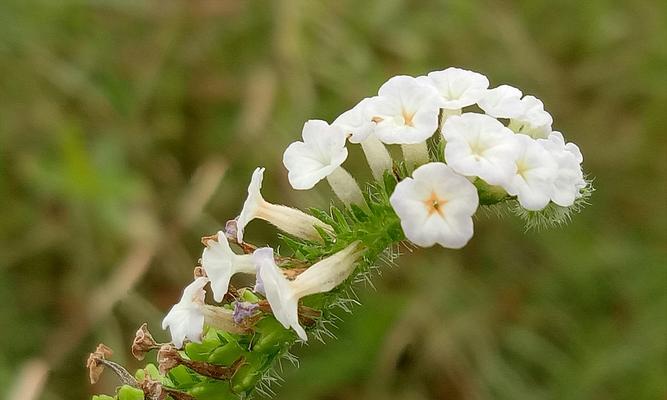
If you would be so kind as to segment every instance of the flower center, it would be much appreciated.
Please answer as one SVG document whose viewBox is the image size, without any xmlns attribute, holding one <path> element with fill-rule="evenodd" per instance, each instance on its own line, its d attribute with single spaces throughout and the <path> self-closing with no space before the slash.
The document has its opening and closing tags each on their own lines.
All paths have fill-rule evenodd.
<svg viewBox="0 0 667 400">
<path fill-rule="evenodd" d="M 526 177 L 526 172 L 530 169 L 526 163 L 522 160 L 520 160 L 516 162 L 517 170 L 517 174 L 523 178 L 525 181 Z"/>
<path fill-rule="evenodd" d="M 416 112 L 409 112 L 404 109 L 402 109 L 402 115 L 404 122 L 405 125 L 413 127 L 413 120 L 415 113 Z"/>
<path fill-rule="evenodd" d="M 443 207 L 447 202 L 447 200 L 440 198 L 433 190 L 430 195 L 427 199 L 423 201 L 427 208 L 429 217 L 435 213 L 437 213 L 442 217 L 444 217 L 444 211 Z"/>
</svg>

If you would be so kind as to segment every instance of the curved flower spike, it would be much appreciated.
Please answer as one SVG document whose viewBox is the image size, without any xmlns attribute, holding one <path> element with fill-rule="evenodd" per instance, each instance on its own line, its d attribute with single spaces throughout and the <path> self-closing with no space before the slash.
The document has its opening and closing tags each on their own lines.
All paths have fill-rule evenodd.
<svg viewBox="0 0 667 400">
<path fill-rule="evenodd" d="M 390 198 L 390 202 L 400 219 L 403 230 L 407 238 L 416 245 L 423 247 L 430 247 L 437 243 L 444 247 L 453 248 L 461 248 L 469 241 L 473 234 L 473 224 L 472 217 L 478 206 L 479 201 L 476 188 L 468 179 L 456 173 L 444 163 L 434 162 L 422 166 L 416 169 L 413 174 L 413 178 L 406 178 L 398 184 Z"/>
<path fill-rule="evenodd" d="M 530 211 L 537 211 L 543 209 L 549 202 L 553 189 L 553 185 L 558 173 L 558 165 L 550 153 L 535 140 L 528 136 L 524 135 L 515 135 L 519 150 L 518 156 L 515 161 L 517 169 L 515 173 L 506 185 L 502 185 L 505 190 L 511 195 L 516 195 L 521 206 Z"/>
<path fill-rule="evenodd" d="M 540 100 L 533 96 L 524 96 L 521 100 L 522 111 L 519 115 L 511 119 L 508 127 L 515 132 L 524 134 L 536 138 L 547 138 L 551 132 L 553 120 L 552 116 L 544 110 L 544 105 Z"/>
<path fill-rule="evenodd" d="M 251 254 L 238 255 L 233 252 L 223 231 L 217 232 L 217 240 L 208 240 L 202 254 L 202 265 L 210 281 L 215 301 L 221 302 L 228 289 L 230 280 L 233 275 L 237 273 L 245 273 L 254 274 L 256 270 Z"/>
<path fill-rule="evenodd" d="M 475 113 L 465 113 L 460 116 L 453 116 L 446 121 L 442 129 L 442 133 L 446 141 L 445 156 L 448 165 L 456 172 L 465 176 L 476 176 L 492 185 L 506 184 L 516 171 L 515 159 L 517 158 L 519 149 L 516 143 L 514 133 L 497 120 L 487 115 Z"/>
<path fill-rule="evenodd" d="M 317 226 L 327 232 L 333 232 L 332 228 L 318 219 L 299 210 L 282 205 L 276 205 L 265 201 L 260 192 L 263 179 L 264 168 L 257 168 L 253 173 L 250 184 L 248 188 L 248 196 L 241 212 L 237 219 L 237 239 L 239 243 L 243 242 L 244 229 L 249 222 L 255 218 L 264 220 L 272 224 L 284 232 L 303 239 L 321 241 L 321 237 L 316 228 Z"/>
<path fill-rule="evenodd" d="M 565 143 L 563 136 L 560 132 L 552 132 L 547 139 L 539 139 L 538 142 L 548 151 L 558 164 L 558 171 L 553 184 L 553 189 L 551 195 L 551 200 L 558 205 L 565 207 L 571 206 L 580 195 L 580 190 L 584 188 L 586 184 L 580 164 L 584 160 L 577 145 L 573 143 Z"/>
<path fill-rule="evenodd" d="M 339 116 L 332 124 L 341 128 L 348 137 L 350 142 L 360 144 L 365 155 L 374 177 L 377 180 L 381 180 L 385 171 L 392 169 L 392 159 L 388 151 L 384 145 L 374 134 L 375 122 L 372 121 L 372 115 L 369 111 L 369 105 L 377 98 L 365 98 L 354 107 Z"/>
<path fill-rule="evenodd" d="M 364 202 L 359 186 L 349 173 L 341 167 L 348 154 L 345 144 L 345 133 L 339 126 L 329 125 L 323 120 L 309 120 L 304 125 L 302 133 L 303 142 L 298 141 L 290 144 L 283 155 L 283 163 L 288 170 L 288 179 L 293 188 L 299 190 L 307 190 L 326 177 L 336 195 L 346 204 L 360 204 Z"/>
<path fill-rule="evenodd" d="M 203 311 L 205 294 L 204 287 L 209 281 L 207 277 L 201 277 L 196 279 L 184 289 L 181 300 L 173 306 L 163 320 L 162 325 L 163 330 L 169 328 L 173 344 L 178 348 L 182 348 L 184 340 L 188 339 L 195 342 L 200 342 L 204 323 L 204 315 Z"/>
<path fill-rule="evenodd" d="M 522 91 L 516 88 L 508 85 L 501 85 L 495 88 L 487 90 L 481 99 L 476 103 L 489 115 L 498 118 L 514 118 L 520 116 L 524 109 L 524 104 L 521 103 Z"/>
<path fill-rule="evenodd" d="M 417 78 L 420 82 L 430 85 L 436 89 L 440 95 L 442 102 L 440 107 L 449 111 L 459 111 L 463 108 L 475 104 L 481 99 L 489 85 L 487 77 L 479 73 L 454 67 L 451 67 L 444 70 L 431 72 L 426 76 L 422 76 Z"/>
<path fill-rule="evenodd" d="M 294 280 L 289 281 L 275 262 L 273 248 L 260 248 L 254 252 L 253 256 L 258 267 L 258 279 L 262 280 L 267 299 L 276 318 L 285 328 L 292 328 L 302 340 L 307 341 L 307 334 L 299 323 L 298 314 L 298 303 L 301 298 L 312 294 L 328 292 L 343 282 L 354 271 L 355 263 L 361 256 L 362 252 L 359 247 L 359 242 L 355 242 L 343 250 L 311 266 Z"/>
</svg>

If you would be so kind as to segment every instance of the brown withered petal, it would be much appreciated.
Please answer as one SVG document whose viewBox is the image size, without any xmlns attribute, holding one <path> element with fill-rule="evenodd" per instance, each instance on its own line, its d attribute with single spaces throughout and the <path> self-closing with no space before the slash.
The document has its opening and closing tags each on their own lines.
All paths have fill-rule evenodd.
<svg viewBox="0 0 667 400">
<path fill-rule="evenodd" d="M 183 360 L 180 355 L 177 349 L 171 344 L 163 344 L 160 348 L 157 355 L 157 361 L 159 365 L 159 369 L 162 374 L 166 374 L 166 373 L 180 364 Z"/>
<path fill-rule="evenodd" d="M 101 343 L 100 343 L 94 352 L 90 354 L 86 362 L 86 366 L 89 370 L 89 377 L 91 384 L 96 383 L 99 379 L 105 367 L 104 363 L 99 360 L 105 360 L 106 357 L 110 357 L 114 352 L 107 346 Z"/>
<path fill-rule="evenodd" d="M 134 357 L 139 360 L 143 360 L 146 353 L 154 349 L 158 349 L 160 346 L 154 339 L 151 334 L 148 330 L 146 322 L 137 330 L 131 349 L 131 351 Z"/>
</svg>

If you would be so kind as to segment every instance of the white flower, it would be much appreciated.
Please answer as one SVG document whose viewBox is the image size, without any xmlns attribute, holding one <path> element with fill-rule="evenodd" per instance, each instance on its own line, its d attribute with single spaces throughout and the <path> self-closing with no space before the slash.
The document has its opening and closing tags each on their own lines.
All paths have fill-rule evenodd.
<svg viewBox="0 0 667 400">
<path fill-rule="evenodd" d="M 299 190 L 305 190 L 310 189 L 321 180 L 326 178 L 336 195 L 346 204 L 363 204 L 364 200 L 360 188 L 352 176 L 340 166 L 347 159 L 348 152 L 345 146 L 346 139 L 344 130 L 340 126 L 334 125 L 328 125 L 325 121 L 317 120 L 310 120 L 305 123 L 302 133 L 303 142 L 294 142 L 288 146 L 283 156 L 283 162 L 288 171 L 288 179 L 293 188 Z"/>
<path fill-rule="evenodd" d="M 208 240 L 202 254 L 202 266 L 211 282 L 211 286 L 214 296 L 215 301 L 220 302 L 227 292 L 231 277 L 237 273 L 247 273 L 254 274 L 256 269 L 252 260 L 252 256 L 248 254 L 240 255 L 234 253 L 229 245 L 228 241 L 224 232 L 220 231 L 217 234 L 217 240 Z"/>
<path fill-rule="evenodd" d="M 487 90 L 481 99 L 476 103 L 489 115 L 498 118 L 514 118 L 520 115 L 524 109 L 524 105 L 521 103 L 522 91 L 516 88 L 508 85 L 502 85 L 495 88 Z"/>
<path fill-rule="evenodd" d="M 371 134 L 372 134 L 375 127 L 375 123 L 372 119 L 372 114 L 369 110 L 369 105 L 373 102 L 374 98 L 365 98 L 351 109 L 345 112 L 333 121 L 332 126 L 340 127 L 344 133 L 349 135 L 349 141 L 352 143 L 361 143 Z"/>
<path fill-rule="evenodd" d="M 508 127 L 517 133 L 525 134 L 534 138 L 546 138 L 551 132 L 551 125 L 553 122 L 552 116 L 544 110 L 544 106 L 542 102 L 533 96 L 526 96 L 521 99 L 522 110 L 519 115 L 511 119 Z"/>
<path fill-rule="evenodd" d="M 554 182 L 558 172 L 558 165 L 552 156 L 540 143 L 528 136 L 524 135 L 516 135 L 516 140 L 519 147 L 519 155 L 515 161 L 517 169 L 515 174 L 507 184 L 503 186 L 510 195 L 516 195 L 521 206 L 528 210 L 535 211 L 541 210 L 549 203 Z"/>
<path fill-rule="evenodd" d="M 300 238 L 311 240 L 322 240 L 315 226 L 329 232 L 333 232 L 332 228 L 318 219 L 299 210 L 282 205 L 272 204 L 264 200 L 260 192 L 263 178 L 264 168 L 257 168 L 253 173 L 251 181 L 248 188 L 248 196 L 241 212 L 237 219 L 237 240 L 242 243 L 245 227 L 250 221 L 256 218 L 264 220 L 274 225 L 278 228 L 287 233 Z"/>
<path fill-rule="evenodd" d="M 340 126 L 349 138 L 350 143 L 360 143 L 374 177 L 377 180 L 381 180 L 385 171 L 392 169 L 392 158 L 384 145 L 374 134 L 375 124 L 372 120 L 372 115 L 369 111 L 369 105 L 377 98 L 365 98 L 354 107 L 339 116 L 331 125 Z"/>
<path fill-rule="evenodd" d="M 438 126 L 438 120 L 440 100 L 438 93 L 433 87 L 419 83 L 417 79 L 409 76 L 395 76 L 382 85 L 379 91 L 379 95 L 369 105 L 370 111 L 373 115 L 373 120 L 377 123 L 374 134 L 383 142 L 389 144 L 415 144 L 423 142 L 435 132 Z"/>
<path fill-rule="evenodd" d="M 299 275 L 293 281 L 289 281 L 275 262 L 272 248 L 262 248 L 255 251 L 253 256 L 258 267 L 258 278 L 262 281 L 265 292 L 275 318 L 286 328 L 292 328 L 302 340 L 307 341 L 306 333 L 299 323 L 298 312 L 298 303 L 301 298 L 312 294 L 328 292 L 343 282 L 354 271 L 355 263 L 360 257 L 359 242 L 355 242 L 344 249 L 325 259 L 313 265 Z"/>
<path fill-rule="evenodd" d="M 580 190 L 586 186 L 582 170 L 580 165 L 583 160 L 580 150 L 574 143 L 565 143 L 563 136 L 560 132 L 552 132 L 547 139 L 541 139 L 537 141 L 548 151 L 558 164 L 558 171 L 555 179 L 553 183 L 553 189 L 551 195 L 551 200 L 558 205 L 565 207 L 571 206 L 580 195 Z"/>
<path fill-rule="evenodd" d="M 403 230 L 407 238 L 418 246 L 429 247 L 437 243 L 444 247 L 453 248 L 462 248 L 473 235 L 473 225 L 472 216 L 477 209 L 479 200 L 476 188 L 468 179 L 456 173 L 444 163 L 435 162 L 421 166 L 414 171 L 413 178 L 406 178 L 398 184 L 390 198 L 390 202 L 400 219 Z"/>
<path fill-rule="evenodd" d="M 475 72 L 457 68 L 451 67 L 441 71 L 437 71 L 431 72 L 426 76 L 416 78 L 421 82 L 433 86 L 438 92 L 442 99 L 441 108 L 448 110 L 458 110 L 476 103 L 481 99 L 489 85 L 488 79 L 483 75 Z"/>
<path fill-rule="evenodd" d="M 195 342 L 200 342 L 204 323 L 204 315 L 203 311 L 205 292 L 203 288 L 210 281 L 205 277 L 201 277 L 196 279 L 184 289 L 182 297 L 178 303 L 174 305 L 165 317 L 162 323 L 162 328 L 170 330 L 172 341 L 177 348 L 182 348 L 185 338 Z"/>
<path fill-rule="evenodd" d="M 443 126 L 442 133 L 446 141 L 445 156 L 447 163 L 455 172 L 467 176 L 477 176 L 492 185 L 506 184 L 516 171 L 515 159 L 517 158 L 519 149 L 516 143 L 514 133 L 496 119 L 486 115 L 475 113 L 465 113 L 460 116 L 453 116 L 448 119 Z"/>
<path fill-rule="evenodd" d="M 283 162 L 288 171 L 288 179 L 293 188 L 299 190 L 305 190 L 313 188 L 315 184 L 329 175 L 345 161 L 348 155 L 345 145 L 346 138 L 343 130 L 338 126 L 331 126 L 321 120 L 309 120 L 304 125 L 302 133 L 303 142 L 298 141 L 290 144 L 284 153 Z"/>
</svg>

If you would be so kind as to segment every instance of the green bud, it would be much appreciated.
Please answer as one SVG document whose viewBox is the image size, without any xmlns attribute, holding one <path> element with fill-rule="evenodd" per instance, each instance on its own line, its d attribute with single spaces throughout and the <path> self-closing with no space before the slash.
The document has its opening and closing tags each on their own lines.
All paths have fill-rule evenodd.
<svg viewBox="0 0 667 400">
<path fill-rule="evenodd" d="M 256 326 L 256 329 L 260 334 L 259 338 L 253 346 L 253 352 L 266 352 L 278 348 L 284 344 L 294 339 L 294 335 L 292 331 L 286 330 L 274 317 L 267 317 L 258 322 Z"/>
<path fill-rule="evenodd" d="M 232 378 L 231 383 L 231 388 L 234 393 L 244 393 L 250 390 L 255 386 L 262 376 L 260 371 L 257 370 L 252 364 L 247 364 L 240 367 Z"/>
<path fill-rule="evenodd" d="M 248 302 L 252 303 L 256 303 L 260 300 L 251 290 L 245 289 L 241 289 L 240 293 L 241 295 L 242 300 Z"/>
<path fill-rule="evenodd" d="M 132 387 L 127 385 L 123 385 L 117 392 L 117 396 L 119 400 L 144 400 L 144 394 L 142 390 L 137 388 Z"/>
<path fill-rule="evenodd" d="M 233 394 L 230 388 L 229 382 L 225 381 L 215 381 L 213 382 L 202 382 L 192 387 L 188 392 L 198 400 L 236 400 L 237 396 Z"/>
<path fill-rule="evenodd" d="M 212 364 L 227 366 L 230 366 L 243 355 L 244 351 L 236 342 L 230 342 L 214 350 L 209 356 L 207 361 Z"/>
<path fill-rule="evenodd" d="M 94 395 L 92 398 L 92 400 L 116 400 L 112 397 L 107 395 L 101 394 L 103 395 Z"/>
<path fill-rule="evenodd" d="M 149 363 L 145 366 L 144 370 L 147 371 L 152 380 L 161 381 L 162 377 L 158 369 L 154 364 L 150 363 Z"/>
</svg>

